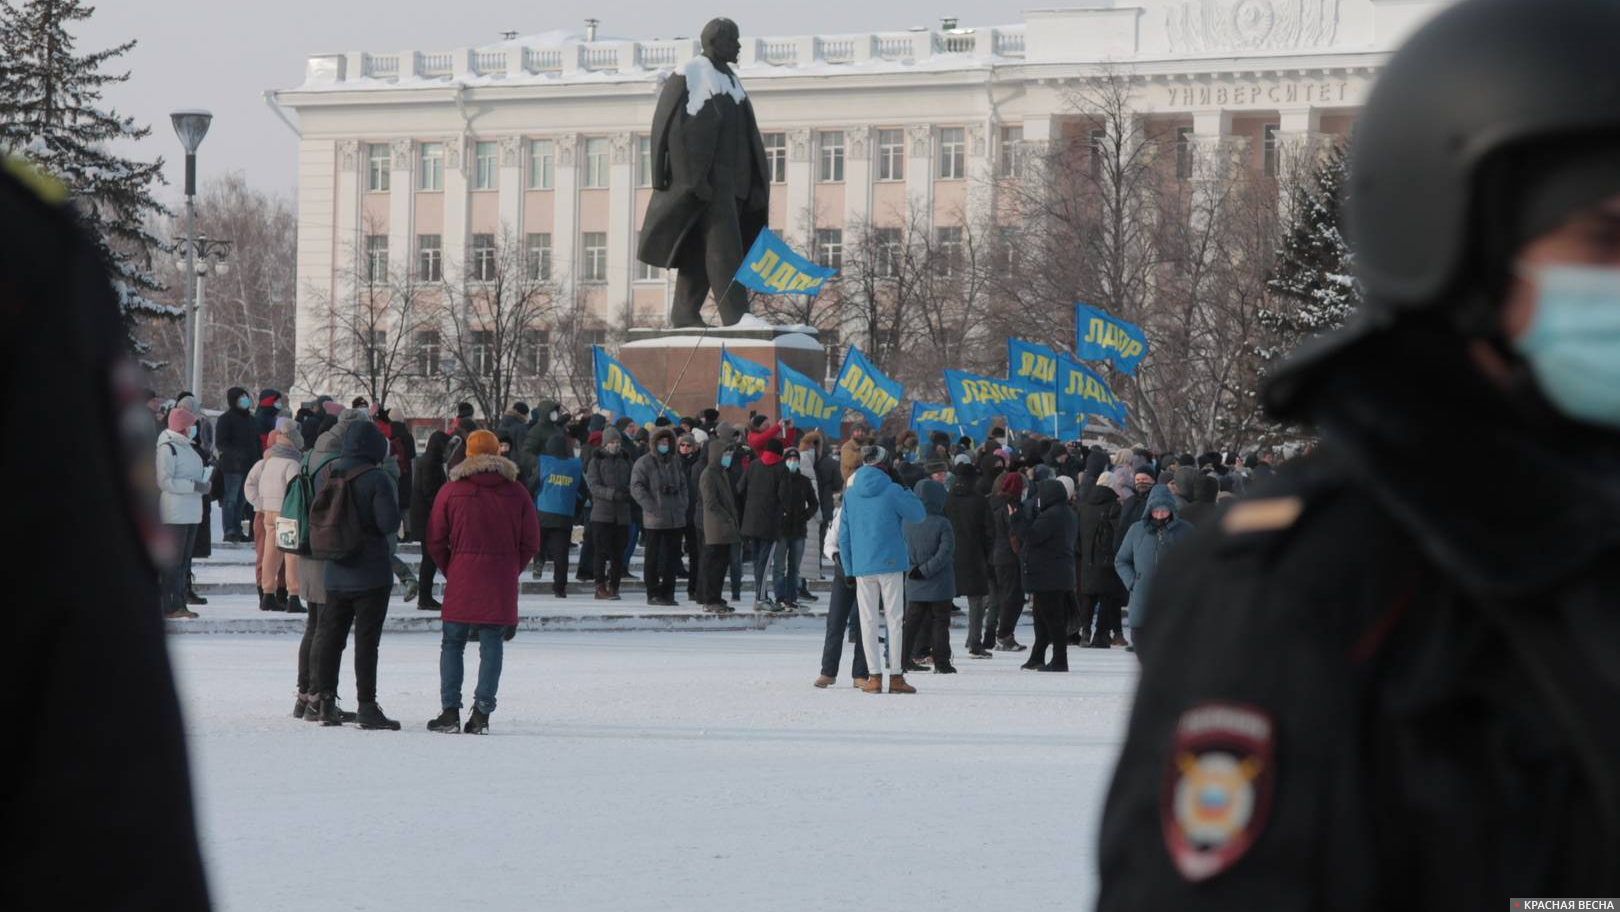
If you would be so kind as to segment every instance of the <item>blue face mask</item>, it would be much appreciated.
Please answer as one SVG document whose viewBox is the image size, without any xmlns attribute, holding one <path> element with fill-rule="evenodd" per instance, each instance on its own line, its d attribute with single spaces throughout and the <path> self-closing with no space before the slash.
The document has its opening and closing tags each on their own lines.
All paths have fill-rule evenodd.
<svg viewBox="0 0 1620 912">
<path fill-rule="evenodd" d="M 661 454 L 667 454 L 670 449 L 667 443 L 659 443 L 657 446 L 657 451 Z"/>
<path fill-rule="evenodd" d="M 238 406 L 243 409 L 247 409 L 251 408 L 252 403 L 249 397 L 244 396 L 238 399 Z"/>
<path fill-rule="evenodd" d="M 1528 363 L 1544 396 L 1566 417 L 1611 429 L 1620 429 L 1620 269 L 1556 265 L 1538 270 L 1535 279 L 1538 289 L 1537 309 L 1525 334 L 1511 344 Z"/>
<path fill-rule="evenodd" d="M 787 470 L 791 472 L 797 472 L 800 466 L 799 462 L 795 460 L 786 461 Z"/>
<path fill-rule="evenodd" d="M 721 466 L 728 469 L 732 464 L 733 457 L 728 454 L 722 456 L 720 462 Z"/>
</svg>

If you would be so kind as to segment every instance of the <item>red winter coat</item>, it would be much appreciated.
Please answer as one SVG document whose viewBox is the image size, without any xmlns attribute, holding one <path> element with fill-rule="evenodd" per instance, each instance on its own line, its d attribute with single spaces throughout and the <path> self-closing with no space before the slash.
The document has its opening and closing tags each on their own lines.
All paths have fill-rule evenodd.
<svg viewBox="0 0 1620 912">
<path fill-rule="evenodd" d="M 784 448 L 796 446 L 800 431 L 796 427 L 784 433 L 782 423 L 778 421 L 757 431 L 750 431 L 747 435 L 748 446 L 756 453 L 764 453 L 766 444 L 773 438 L 781 440 Z"/>
<path fill-rule="evenodd" d="M 512 461 L 498 456 L 483 455 L 468 457 L 448 473 L 449 481 L 441 488 L 432 508 L 425 545 L 447 580 L 441 616 L 443 621 L 506 626 L 516 625 L 519 578 L 539 549 L 540 534 L 536 510 L 523 486 L 516 481 L 517 469 Z"/>
</svg>

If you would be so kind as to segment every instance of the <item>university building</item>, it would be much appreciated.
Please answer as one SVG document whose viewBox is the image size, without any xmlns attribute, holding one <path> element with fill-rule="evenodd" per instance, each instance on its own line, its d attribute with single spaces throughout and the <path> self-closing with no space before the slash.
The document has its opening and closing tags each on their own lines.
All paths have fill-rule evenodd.
<svg viewBox="0 0 1620 912">
<path fill-rule="evenodd" d="M 1288 142 L 1349 133 L 1378 72 L 1400 40 L 1445 4 L 1440 0 L 1089 0 L 1073 8 L 1027 11 L 1020 24 L 972 27 L 944 19 L 939 27 L 858 34 L 751 37 L 745 20 L 739 74 L 759 116 L 772 174 L 771 225 L 800 250 L 837 265 L 847 225 L 896 223 L 918 209 L 928 214 L 939 242 L 948 245 L 963 224 L 996 212 L 995 178 L 1011 175 L 1019 155 L 1086 132 L 1073 113 L 1072 93 L 1105 70 L 1129 74 L 1143 135 L 1187 158 L 1197 149 L 1220 146 L 1256 172 L 1276 168 L 1277 149 Z M 497 247 L 521 246 L 522 269 L 588 311 L 599 329 L 661 325 L 674 277 L 635 261 L 635 238 L 651 192 L 648 130 L 662 79 L 701 51 L 697 38 L 604 38 L 593 23 L 581 32 L 552 32 L 474 47 L 311 54 L 303 85 L 272 94 L 300 132 L 298 272 L 300 357 L 314 344 L 332 301 L 354 294 L 352 277 L 407 269 L 425 281 L 479 281 L 494 269 Z M 419 373 L 442 387 L 434 338 L 422 334 Z M 533 335 L 535 372 L 547 371 L 549 334 L 542 326 Z"/>
</svg>

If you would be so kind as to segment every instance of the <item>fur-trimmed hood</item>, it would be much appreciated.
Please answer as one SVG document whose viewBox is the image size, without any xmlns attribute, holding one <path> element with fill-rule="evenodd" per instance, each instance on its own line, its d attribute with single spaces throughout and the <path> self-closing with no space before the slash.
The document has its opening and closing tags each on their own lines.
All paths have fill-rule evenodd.
<svg viewBox="0 0 1620 912">
<path fill-rule="evenodd" d="M 507 458 L 496 455 L 481 454 L 467 457 L 448 472 L 449 481 L 459 481 L 479 473 L 497 473 L 509 481 L 515 481 L 518 473 L 517 465 Z"/>
</svg>

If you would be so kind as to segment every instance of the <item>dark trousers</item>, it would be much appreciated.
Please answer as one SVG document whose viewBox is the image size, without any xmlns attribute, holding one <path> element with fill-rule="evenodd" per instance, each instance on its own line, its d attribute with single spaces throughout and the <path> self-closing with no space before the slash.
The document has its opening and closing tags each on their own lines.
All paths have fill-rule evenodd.
<svg viewBox="0 0 1620 912">
<path fill-rule="evenodd" d="M 917 601 L 907 603 L 903 636 L 904 655 L 915 658 L 920 652 L 931 654 L 936 667 L 950 667 L 949 622 L 952 607 L 950 601 L 940 602 Z"/>
<path fill-rule="evenodd" d="M 438 570 L 436 563 L 430 553 L 424 548 L 421 554 L 421 560 L 419 570 L 420 591 L 423 597 L 433 598 L 433 589 Z"/>
<path fill-rule="evenodd" d="M 685 529 L 646 529 L 645 570 L 649 598 L 656 598 L 673 601 L 677 584 L 681 545 Z"/>
<path fill-rule="evenodd" d="M 175 563 L 163 571 L 161 578 L 161 608 L 166 613 L 185 609 L 187 582 L 192 563 L 192 551 L 198 529 L 196 524 L 181 525 L 167 524 L 167 530 L 173 536 L 176 547 Z"/>
<path fill-rule="evenodd" d="M 1081 598 L 1082 612 L 1082 631 L 1089 626 L 1093 617 L 1096 621 L 1093 636 L 1093 643 L 1100 637 L 1106 641 L 1114 635 L 1122 635 L 1122 600 L 1111 595 L 1083 594 Z"/>
<path fill-rule="evenodd" d="M 984 640 L 990 640 L 993 632 L 996 639 L 1007 639 L 1012 637 L 1021 614 L 1024 597 L 1020 567 L 1015 564 L 994 565 L 994 612 L 987 612 Z"/>
<path fill-rule="evenodd" d="M 821 674 L 836 679 L 846 638 L 846 628 L 857 613 L 857 601 L 854 587 L 845 585 L 835 580 L 832 586 L 821 667 Z M 856 678 L 868 677 L 869 672 L 859 627 L 857 623 L 851 674 Z"/>
<path fill-rule="evenodd" d="M 699 571 L 696 575 L 701 579 L 697 599 L 705 605 L 723 603 L 723 589 L 726 573 L 730 565 L 733 545 L 729 544 L 704 545 Z"/>
<path fill-rule="evenodd" d="M 314 693 L 311 671 L 311 654 L 317 635 L 321 610 L 318 603 L 311 602 L 304 605 L 307 609 L 306 625 L 299 643 L 297 665 L 297 690 L 304 694 Z"/>
<path fill-rule="evenodd" d="M 1056 668 L 1068 670 L 1067 655 L 1066 610 L 1068 593 L 1062 591 L 1033 593 L 1033 610 L 1035 625 L 1035 637 L 1027 664 L 1034 666 L 1048 664 Z M 1044 658 L 1047 646 L 1053 650 L 1049 663 Z"/>
<path fill-rule="evenodd" d="M 553 593 L 561 593 L 565 591 L 570 558 L 571 528 L 543 528 L 541 530 L 541 545 L 538 559 L 542 562 L 537 566 L 543 569 L 545 560 L 553 563 Z"/>
<path fill-rule="evenodd" d="M 320 694 L 335 693 L 345 640 L 353 627 L 355 650 L 354 660 L 357 700 L 362 703 L 375 702 L 379 645 L 392 587 L 381 587 L 376 589 L 359 591 L 328 591 L 328 601 L 323 607 L 312 659 L 316 673 L 315 687 Z"/>
<path fill-rule="evenodd" d="M 776 539 L 750 538 L 749 542 L 753 550 L 752 554 L 756 593 L 756 602 L 762 602 L 770 598 L 772 593 L 768 587 L 770 582 L 771 559 L 776 543 Z"/>
<path fill-rule="evenodd" d="M 588 521 L 583 524 L 582 531 L 583 531 L 578 568 L 577 578 L 581 580 L 591 579 L 594 569 L 593 523 Z"/>
<path fill-rule="evenodd" d="M 594 578 L 597 584 L 612 589 L 617 589 L 625 571 L 625 543 L 628 539 L 628 527 L 609 522 L 592 522 L 592 533 L 594 556 Z"/>
<path fill-rule="evenodd" d="M 703 548 L 702 539 L 697 525 L 689 524 L 682 532 L 682 544 L 688 570 L 686 590 L 689 599 L 695 601 L 699 599 L 700 560 Z"/>
</svg>

